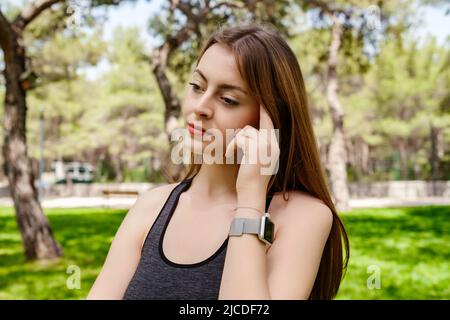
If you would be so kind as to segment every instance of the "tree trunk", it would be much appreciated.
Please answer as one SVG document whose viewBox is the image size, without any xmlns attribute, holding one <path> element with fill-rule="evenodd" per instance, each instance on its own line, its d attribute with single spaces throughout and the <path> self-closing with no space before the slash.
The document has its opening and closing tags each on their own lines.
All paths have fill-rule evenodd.
<svg viewBox="0 0 450 320">
<path fill-rule="evenodd" d="M 331 15 L 333 23 L 332 28 L 332 40 L 329 48 L 329 52 L 327 76 L 327 99 L 333 123 L 333 135 L 331 141 L 328 157 L 328 165 L 330 173 L 330 179 L 331 189 L 334 197 L 337 210 L 341 211 L 345 211 L 349 210 L 349 192 L 347 179 L 346 160 L 345 138 L 344 131 L 344 113 L 338 97 L 338 82 L 336 68 L 337 68 L 339 48 L 341 44 L 342 28 L 342 24 L 335 15 Z"/>
<path fill-rule="evenodd" d="M 125 168 L 124 164 L 120 156 L 120 154 L 115 154 L 117 155 L 112 155 L 112 163 L 114 167 L 115 175 L 115 181 L 118 182 L 124 182 L 125 178 L 125 173 L 124 175 Z"/>
<path fill-rule="evenodd" d="M 59 257 L 64 253 L 53 237 L 51 228 L 38 201 L 37 193 L 34 183 L 34 176 L 31 169 L 31 164 L 27 154 L 26 135 L 26 94 L 21 85 L 20 76 L 25 70 L 25 48 L 20 45 L 24 41 L 12 32 L 7 37 L 3 34 L 3 38 L 2 47 L 4 52 L 6 89 L 4 104 L 3 129 L 4 134 L 3 151 L 5 176 L 7 176 L 12 199 L 14 203 L 16 214 L 16 219 L 20 230 L 25 251 L 26 259 L 50 259 Z M 4 28 L 0 32 L 5 32 Z"/>
<path fill-rule="evenodd" d="M 169 55 L 168 48 L 163 47 L 163 48 L 155 50 L 153 54 L 152 65 L 153 72 L 156 79 L 165 104 L 165 111 L 164 115 L 165 127 L 166 134 L 170 142 L 171 133 L 177 126 L 177 120 L 180 115 L 181 108 L 181 104 L 168 79 L 165 72 L 166 66 L 164 61 L 166 61 Z"/>
<path fill-rule="evenodd" d="M 402 138 L 401 137 L 398 143 L 399 160 L 400 170 L 400 176 L 401 180 L 407 180 L 408 178 L 408 169 L 407 156 L 406 139 Z"/>
<path fill-rule="evenodd" d="M 444 154 L 443 134 L 441 129 L 434 126 L 432 122 L 430 122 L 430 130 L 431 150 L 430 155 L 431 171 L 432 191 L 432 195 L 434 196 L 438 195 L 438 190 L 436 182 L 441 178 L 441 173 L 440 162 Z"/>
<path fill-rule="evenodd" d="M 442 131 L 431 123 L 430 124 L 430 132 L 431 148 L 430 152 L 431 174 L 431 180 L 435 181 L 439 179 L 441 175 L 440 172 L 440 160 L 443 155 Z"/>
<path fill-rule="evenodd" d="M 351 164 L 359 174 L 369 175 L 371 174 L 370 165 L 370 152 L 368 144 L 364 141 L 362 137 L 358 136 L 360 137 L 355 137 L 354 141 L 348 141 L 346 150 L 347 156 L 347 163 Z"/>
<path fill-rule="evenodd" d="M 194 33 L 195 27 L 190 24 L 173 37 L 167 39 L 163 45 L 153 51 L 151 62 L 152 70 L 157 82 L 165 104 L 165 112 L 164 116 L 165 126 L 165 130 L 170 146 L 171 144 L 171 135 L 174 129 L 178 128 L 178 119 L 181 113 L 181 104 L 166 74 L 167 62 L 172 52 L 183 42 L 188 39 L 189 36 Z M 182 164 L 181 165 L 165 162 L 165 171 L 166 179 L 170 182 L 180 181 L 179 180 L 185 170 Z M 171 161 L 170 157 L 167 157 L 168 161 Z"/>
<path fill-rule="evenodd" d="M 370 162 L 370 151 L 369 146 L 361 137 L 359 141 L 360 143 L 360 152 L 361 164 L 362 172 L 367 175 L 370 175 L 371 173 L 370 167 L 371 169 Z"/>
</svg>

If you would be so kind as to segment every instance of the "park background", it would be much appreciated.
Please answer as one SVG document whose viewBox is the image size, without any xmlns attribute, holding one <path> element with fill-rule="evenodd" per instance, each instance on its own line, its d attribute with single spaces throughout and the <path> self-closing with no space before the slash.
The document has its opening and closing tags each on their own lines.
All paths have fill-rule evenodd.
<svg viewBox="0 0 450 320">
<path fill-rule="evenodd" d="M 446 1 L 299 1 L 198 1 L 44 0 L 38 1 L 0 0 L 0 92 L 2 127 L 0 134 L 2 146 L 0 178 L 0 299 L 84 299 L 101 268 L 115 232 L 138 193 L 182 177 L 183 167 L 168 166 L 170 132 L 183 124 L 180 114 L 180 106 L 193 62 L 203 41 L 218 25 L 254 21 L 272 23 L 285 36 L 299 60 L 305 80 L 317 141 L 332 193 L 349 235 L 351 247 L 350 262 L 337 299 L 450 299 L 450 182 L 450 57 L 449 53 L 450 7 Z"/>
</svg>

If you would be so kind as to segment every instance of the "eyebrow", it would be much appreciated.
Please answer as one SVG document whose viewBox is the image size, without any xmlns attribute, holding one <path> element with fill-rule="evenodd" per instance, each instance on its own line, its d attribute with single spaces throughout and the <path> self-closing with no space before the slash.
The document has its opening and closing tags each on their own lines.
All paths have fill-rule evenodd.
<svg viewBox="0 0 450 320">
<path fill-rule="evenodd" d="M 248 95 L 248 94 L 245 90 L 238 86 L 229 84 L 221 84 L 217 87 L 220 89 L 231 90 L 236 90 L 240 91 L 245 94 Z M 196 69 L 192 72 L 194 73 L 197 72 L 207 83 L 207 79 L 204 75 L 199 69 Z"/>
</svg>

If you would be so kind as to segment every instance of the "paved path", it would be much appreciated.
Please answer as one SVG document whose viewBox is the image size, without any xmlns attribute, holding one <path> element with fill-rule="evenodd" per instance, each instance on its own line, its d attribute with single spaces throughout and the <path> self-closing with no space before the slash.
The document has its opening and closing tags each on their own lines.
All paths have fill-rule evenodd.
<svg viewBox="0 0 450 320">
<path fill-rule="evenodd" d="M 425 198 L 409 199 L 387 198 L 372 198 L 354 199 L 350 200 L 350 206 L 353 208 L 372 208 L 393 207 L 416 206 L 439 205 L 450 205 L 450 199 L 445 198 L 441 197 L 423 197 Z"/>
<path fill-rule="evenodd" d="M 94 207 L 100 207 L 129 209 L 133 205 L 136 200 L 136 197 L 117 197 L 106 199 L 108 198 L 96 197 L 61 197 L 63 198 L 44 199 L 43 204 L 42 204 L 44 208 L 59 208 Z M 0 198 L 0 206 L 12 206 L 13 204 L 11 198 Z"/>
<path fill-rule="evenodd" d="M 44 199 L 43 204 L 43 208 L 64 208 L 87 207 L 101 207 L 114 208 L 129 209 L 137 199 L 134 197 L 113 197 L 108 199 L 100 197 L 66 197 L 62 198 Z M 353 199 L 350 200 L 350 206 L 353 208 L 376 208 L 387 207 L 410 206 L 437 205 L 450 205 L 450 199 L 434 197 L 428 197 L 430 198 L 407 199 L 385 198 L 375 198 Z M 12 206 L 12 200 L 9 198 L 0 198 L 0 206 Z"/>
</svg>

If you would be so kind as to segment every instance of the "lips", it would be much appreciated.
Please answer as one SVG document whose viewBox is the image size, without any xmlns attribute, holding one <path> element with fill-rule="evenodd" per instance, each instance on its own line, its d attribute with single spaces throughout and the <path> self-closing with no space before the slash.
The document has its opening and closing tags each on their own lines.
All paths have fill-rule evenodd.
<svg viewBox="0 0 450 320">
<path fill-rule="evenodd" d="M 188 129 L 190 133 L 195 135 L 199 135 L 203 136 L 206 130 L 200 127 L 194 125 L 190 123 L 188 123 Z"/>
</svg>

